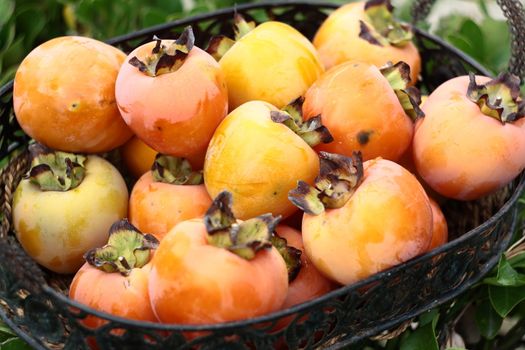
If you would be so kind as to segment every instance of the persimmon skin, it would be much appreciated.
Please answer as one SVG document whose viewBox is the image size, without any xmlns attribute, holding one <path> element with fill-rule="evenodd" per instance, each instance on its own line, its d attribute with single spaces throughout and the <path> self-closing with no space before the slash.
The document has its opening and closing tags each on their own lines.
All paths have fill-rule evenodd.
<svg viewBox="0 0 525 350">
<path fill-rule="evenodd" d="M 141 231 L 153 234 L 157 239 L 162 240 L 166 233 L 179 222 L 195 218 L 203 217 L 212 202 L 211 198 L 208 194 L 204 185 L 178 185 L 159 182 L 155 181 L 151 171 L 148 171 L 136 182 L 132 190 L 129 203 L 129 215 L 131 223 Z"/>
<path fill-rule="evenodd" d="M 288 287 L 288 280 L 286 266 L 282 258 L 274 247 L 258 252 L 253 260 L 246 260 L 225 249 L 209 245 L 206 238 L 206 229 L 202 220 L 194 219 L 179 223 L 162 240 L 152 261 L 153 265 L 149 281 L 150 301 L 155 314 L 161 322 L 168 323 L 195 324 L 207 324 L 246 319 L 266 314 L 278 310 L 286 298 Z"/>
<path fill-rule="evenodd" d="M 263 100 L 274 105 L 278 108 L 282 108 L 303 94 L 306 90 L 320 75 L 324 70 L 317 53 L 311 42 L 293 27 L 280 22 L 270 21 L 261 24 L 241 38 L 219 61 L 221 67 L 225 74 L 228 88 L 230 111 L 244 103 L 253 100 Z"/>
<path fill-rule="evenodd" d="M 137 137 L 134 136 L 120 148 L 120 154 L 127 170 L 137 179 L 150 170 L 158 153 Z"/>
<path fill-rule="evenodd" d="M 466 96 L 469 80 L 468 76 L 454 78 L 440 85 L 428 98 L 422 108 L 425 115 L 414 136 L 413 144 L 414 160 L 418 173 L 431 188 L 443 196 L 460 200 L 474 200 L 494 191 L 508 183 L 522 171 L 525 165 L 525 119 L 520 119 L 516 122 L 504 124 L 494 118 L 482 114 L 479 107 Z M 478 84 L 485 83 L 491 79 L 479 76 L 475 78 Z"/>
<path fill-rule="evenodd" d="M 272 121 L 269 113 L 277 108 L 263 101 L 252 101 L 244 104 L 230 113 L 218 127 L 209 145 L 204 166 L 204 178 L 206 187 L 211 197 L 216 197 L 221 191 L 226 190 L 232 193 L 233 199 L 232 211 L 238 219 L 246 219 L 267 213 L 287 217 L 298 209 L 288 199 L 288 192 L 296 187 L 298 179 L 312 184 L 319 169 L 319 161 L 316 152 L 303 140 L 286 126 Z"/>
<path fill-rule="evenodd" d="M 15 115 L 24 132 L 39 142 L 53 149 L 71 152 L 94 153 L 109 151 L 125 143 L 133 134 L 124 122 L 115 103 L 115 81 L 120 67 L 126 56 L 123 52 L 116 48 L 91 38 L 75 36 L 66 36 L 52 39 L 42 44 L 29 53 L 20 64 L 15 76 L 13 90 L 13 102 Z"/>
<path fill-rule="evenodd" d="M 141 268 L 134 268 L 128 276 L 124 276 L 119 273 L 107 273 L 85 263 L 75 275 L 69 289 L 69 297 L 74 300 L 79 302 L 96 310 L 105 312 L 120 317 L 136 320 L 154 322 L 158 322 L 151 308 L 148 291 L 148 277 L 151 270 L 151 264 L 147 264 Z M 87 326 L 93 328 L 97 328 L 108 322 L 103 319 L 90 315 L 82 321 Z"/>
<path fill-rule="evenodd" d="M 328 71 L 308 89 L 303 106 L 303 113 L 306 120 L 320 114 L 323 124 L 327 127 L 334 138 L 333 142 L 316 146 L 316 150 L 347 155 L 351 156 L 354 151 L 361 151 L 364 160 L 380 157 L 394 161 L 398 160 L 409 146 L 413 135 L 413 124 L 411 120 L 405 113 L 394 91 L 377 67 L 366 63 L 354 61 L 344 63 Z"/>
<path fill-rule="evenodd" d="M 288 294 L 282 306 L 282 310 L 307 301 L 325 294 L 335 288 L 337 284 L 327 278 L 319 272 L 309 259 L 304 252 L 303 240 L 300 232 L 286 225 L 279 225 L 276 229 L 277 234 L 281 237 L 286 239 L 288 245 L 302 251 L 301 258 L 301 269 L 296 278 L 289 283 Z"/>
<path fill-rule="evenodd" d="M 119 71 L 115 88 L 117 103 L 124 120 L 138 137 L 150 147 L 158 152 L 168 155 L 195 159 L 196 165 L 201 168 L 207 145 L 216 127 L 227 114 L 228 106 L 228 95 L 224 76 L 218 64 L 211 55 L 197 47 L 193 47 L 183 64 L 177 71 L 152 77 L 145 75 L 127 61 L 135 56 L 141 61 L 151 52 L 156 42 L 150 42 L 139 47 L 130 53 Z M 162 42 L 168 44 L 172 41 L 167 40 Z"/>
<path fill-rule="evenodd" d="M 317 50 L 325 68 L 327 70 L 346 61 L 357 60 L 369 63 L 380 67 L 385 65 L 389 61 L 396 63 L 400 61 L 404 61 L 410 66 L 411 72 L 411 83 L 416 84 L 421 68 L 421 59 L 418 51 L 415 45 L 411 42 L 407 43 L 405 47 L 397 47 L 392 45 L 384 46 L 374 45 L 359 37 L 360 29 L 359 19 L 367 23 L 364 8 L 364 1 L 360 1 L 342 6 L 331 14 L 322 24 L 313 39 L 313 43 Z"/>
<path fill-rule="evenodd" d="M 444 244 L 448 241 L 448 226 L 444 215 L 441 209 L 436 201 L 429 197 L 429 201 L 431 206 L 432 212 L 433 221 L 432 238 L 431 243 L 428 250 L 432 250 Z"/>
<path fill-rule="evenodd" d="M 406 261 L 427 251 L 432 238 L 432 213 L 428 198 L 420 184 L 410 172 L 392 161 L 377 158 L 364 163 L 364 175 L 363 180 L 350 199 L 343 207 L 336 209 L 329 209 L 317 216 L 305 214 L 303 218 L 302 232 L 305 251 L 318 270 L 328 277 L 342 284 L 350 284 Z"/>
</svg>

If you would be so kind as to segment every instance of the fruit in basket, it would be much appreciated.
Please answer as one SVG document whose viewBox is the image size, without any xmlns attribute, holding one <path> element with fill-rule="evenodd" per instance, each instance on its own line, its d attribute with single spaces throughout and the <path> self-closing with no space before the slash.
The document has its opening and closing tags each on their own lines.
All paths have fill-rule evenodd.
<svg viewBox="0 0 525 350">
<path fill-rule="evenodd" d="M 129 215 L 131 223 L 141 231 L 152 234 L 160 241 L 168 231 L 179 222 L 204 216 L 212 201 L 203 183 L 202 171 L 192 171 L 191 165 L 185 159 L 162 155 L 157 155 L 150 172 L 146 172 L 133 186 L 129 202 Z"/>
<path fill-rule="evenodd" d="M 443 196 L 460 200 L 474 200 L 490 193 L 507 184 L 525 168 L 525 104 L 519 94 L 519 78 L 505 72 L 492 80 L 486 77 L 472 75 L 453 78 L 444 83 L 432 92 L 423 106 L 426 115 L 416 131 L 413 142 L 413 150 L 414 160 L 418 173 L 431 188 Z"/>
<path fill-rule="evenodd" d="M 201 167 L 208 143 L 216 127 L 227 114 L 228 106 L 228 96 L 224 76 L 217 62 L 207 53 L 194 45 L 193 31 L 188 27 L 177 40 L 156 40 L 140 46 L 131 52 L 119 71 L 115 88 L 117 104 L 124 120 L 138 137 L 149 146 L 160 153 L 189 159 L 195 167 Z"/>
<path fill-rule="evenodd" d="M 304 123 L 299 114 L 300 106 L 294 105 L 287 107 L 288 112 L 279 110 L 275 107 L 263 101 L 251 101 L 242 105 L 230 113 L 218 127 L 209 145 L 204 166 L 204 178 L 206 187 L 211 197 L 215 197 L 224 190 L 231 192 L 233 197 L 233 211 L 236 217 L 244 219 L 270 212 L 275 215 L 290 216 L 296 209 L 287 197 L 288 191 L 294 188 L 299 178 L 312 184 L 319 167 L 317 154 L 310 146 L 322 141 L 330 141 L 331 137 L 325 128 L 320 125 L 320 118 L 314 118 L 308 123 Z"/>
<path fill-rule="evenodd" d="M 126 220 L 119 220 L 112 225 L 109 231 L 109 238 L 103 247 L 90 249 L 85 255 L 86 262 L 75 275 L 70 286 L 69 293 L 70 298 L 94 309 L 125 318 L 144 321 L 157 322 L 149 301 L 148 282 L 151 266 L 150 262 L 153 250 L 158 246 L 158 241 L 151 235 L 144 235 Z M 89 314 L 83 321 L 87 327 L 97 328 L 108 322 L 107 321 Z"/>
<path fill-rule="evenodd" d="M 137 137 L 135 135 L 119 149 L 124 165 L 129 172 L 137 179 L 150 170 L 158 152 L 154 150 Z"/>
<path fill-rule="evenodd" d="M 306 254 L 317 268 L 326 276 L 342 284 L 349 284 L 368 277 L 373 274 L 404 262 L 427 251 L 432 238 L 432 213 L 428 198 L 423 188 L 414 176 L 401 166 L 391 161 L 379 158 L 362 163 L 358 153 L 351 158 L 344 156 L 321 152 L 321 170 L 314 187 L 302 182 L 290 194 L 290 200 L 305 211 L 302 226 L 303 241 Z"/>
<path fill-rule="evenodd" d="M 213 38 L 207 50 L 217 58 L 225 75 L 228 89 L 230 111 L 244 103 L 253 100 L 262 100 L 281 108 L 303 94 L 306 90 L 321 74 L 324 70 L 315 49 L 310 41 L 294 28 L 282 22 L 270 21 L 255 26 L 255 22 L 248 22 L 238 14 L 234 18 L 235 41 L 223 36 Z"/>
<path fill-rule="evenodd" d="M 429 197 L 429 201 L 431 206 L 432 212 L 432 218 L 433 223 L 432 234 L 432 238 L 431 243 L 428 250 L 432 250 L 444 244 L 448 241 L 448 226 L 444 215 L 441 209 L 436 201 Z"/>
<path fill-rule="evenodd" d="M 120 146 L 133 135 L 122 119 L 115 103 L 115 82 L 119 69 L 125 58 L 125 54 L 116 48 L 91 38 L 72 36 L 66 36 L 50 40 L 37 47 L 24 58 L 16 73 L 13 89 L 13 102 L 15 115 L 24 132 L 39 142 L 53 149 L 70 152 L 92 153 L 105 152 Z"/>
<path fill-rule="evenodd" d="M 161 322 L 189 324 L 207 324 L 246 319 L 266 314 L 279 309 L 285 299 L 288 288 L 288 274 L 285 262 L 270 240 L 275 227 L 279 220 L 268 214 L 241 222 L 236 220 L 231 211 L 231 195 L 224 191 L 214 201 L 204 219 L 194 219 L 177 224 L 164 238 L 159 246 L 152 261 L 153 265 L 149 281 L 149 289 L 151 304 L 155 314 Z"/>
<path fill-rule="evenodd" d="M 411 85 L 415 84 L 421 69 L 421 59 L 416 47 L 412 42 L 412 31 L 409 26 L 396 20 L 392 14 L 393 8 L 389 0 L 371 0 L 366 2 L 362 1 L 346 4 L 335 11 L 322 23 L 315 36 L 313 42 L 326 69 L 350 60 L 358 60 L 381 67 L 389 61 L 393 62 L 404 61 L 410 66 L 411 74 Z"/>
<path fill-rule="evenodd" d="M 380 157 L 395 161 L 399 159 L 409 146 L 413 135 L 413 119 L 419 118 L 422 114 L 418 106 L 418 91 L 414 88 L 407 87 L 410 69 L 405 63 L 400 62 L 395 65 L 386 65 L 380 69 L 370 64 L 356 61 L 344 63 L 328 71 L 306 91 L 303 109 L 305 120 L 320 114 L 324 125 L 329 129 L 334 138 L 334 142 L 317 145 L 315 150 L 319 150 L 351 156 L 354 151 L 361 151 L 364 160 Z"/>
<path fill-rule="evenodd" d="M 55 272 L 67 274 L 76 272 L 83 263 L 82 255 L 89 249 L 102 245 L 107 241 L 108 230 L 113 222 L 127 216 L 128 192 L 124 180 L 115 167 L 101 157 L 93 155 L 86 156 L 60 152 L 54 152 L 38 144 L 31 144 L 30 149 L 32 158 L 31 167 L 27 176 L 21 180 L 15 191 L 13 199 L 13 223 L 16 236 L 25 251 L 38 263 Z"/>
</svg>

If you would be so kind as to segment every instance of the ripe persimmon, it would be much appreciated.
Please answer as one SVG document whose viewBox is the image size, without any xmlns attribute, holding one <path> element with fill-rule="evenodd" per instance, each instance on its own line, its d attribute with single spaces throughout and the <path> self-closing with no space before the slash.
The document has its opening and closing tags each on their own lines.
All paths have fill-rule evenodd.
<svg viewBox="0 0 525 350">
<path fill-rule="evenodd" d="M 244 103 L 253 100 L 262 100 L 281 108 L 303 94 L 324 70 L 317 53 L 311 42 L 298 31 L 285 23 L 274 21 L 268 21 L 255 26 L 254 22 L 247 22 L 239 15 L 235 15 L 235 23 L 236 41 L 223 37 L 218 41 L 212 41 L 208 50 L 218 59 L 227 81 L 230 111 Z"/>
<path fill-rule="evenodd" d="M 152 234 L 160 241 L 168 231 L 177 223 L 190 219 L 203 217 L 212 201 L 203 183 L 201 172 L 193 172 L 188 160 L 160 155 L 155 158 L 151 171 L 145 172 L 134 185 L 129 199 L 129 216 L 131 223 L 141 231 Z"/>
<path fill-rule="evenodd" d="M 349 284 L 406 261 L 427 251 L 432 238 L 432 213 L 428 198 L 422 186 L 412 174 L 399 165 L 391 161 L 379 158 L 367 161 L 362 166 L 360 158 L 357 154 L 352 158 L 321 152 L 321 173 L 313 187 L 301 182 L 298 187 L 290 193 L 290 199 L 306 211 L 303 218 L 302 231 L 305 252 L 318 270 L 328 277 L 342 284 Z"/>
<path fill-rule="evenodd" d="M 96 310 L 105 312 L 113 315 L 131 319 L 154 322 L 158 321 L 153 312 L 149 301 L 148 286 L 148 280 L 151 269 L 150 261 L 153 249 L 157 248 L 158 242 L 152 235 L 144 235 L 134 227 L 126 220 L 121 220 L 114 223 L 110 229 L 107 244 L 102 247 L 89 250 L 85 255 L 86 262 L 75 275 L 69 289 L 69 297 Z M 96 328 L 106 323 L 103 319 L 90 315 L 81 321 L 88 327 Z"/>
<path fill-rule="evenodd" d="M 13 102 L 15 115 L 24 132 L 42 144 L 53 149 L 70 152 L 92 153 L 105 152 L 120 146 L 131 137 L 132 133 L 122 119 L 115 102 L 115 83 L 118 72 L 126 56 L 122 51 L 105 43 L 86 37 L 66 36 L 49 40 L 36 48 L 25 57 L 16 73 L 13 89 Z"/>
<path fill-rule="evenodd" d="M 152 166 L 156 156 L 158 153 L 137 137 L 134 136 L 119 149 L 122 160 L 127 171 L 128 171 L 137 179 L 150 170 Z"/>
<path fill-rule="evenodd" d="M 131 52 L 118 73 L 115 89 L 117 103 L 124 120 L 138 137 L 155 151 L 168 155 L 193 159 L 195 166 L 201 167 L 208 143 L 216 127 L 227 114 L 228 106 L 227 88 L 223 73 L 214 58 L 204 51 L 193 45 L 194 38 L 190 26 L 176 41 L 159 39 L 140 46 Z"/>
<path fill-rule="evenodd" d="M 421 69 L 421 59 L 416 47 L 412 42 L 412 32 L 409 26 L 394 20 L 392 13 L 393 8 L 389 0 L 372 0 L 367 2 L 361 1 L 347 4 L 334 11 L 321 25 L 314 38 L 313 43 L 319 53 L 322 62 L 327 70 L 346 61 L 357 60 L 378 66 L 383 66 L 389 61 L 393 62 L 404 61 L 410 66 L 411 73 L 410 84 L 415 84 Z"/>
<path fill-rule="evenodd" d="M 210 324 L 245 319 L 263 315 L 279 309 L 284 301 L 288 290 L 288 274 L 285 262 L 277 250 L 270 242 L 272 233 L 278 220 L 270 215 L 265 215 L 238 223 L 231 213 L 231 195 L 223 191 L 214 201 L 204 219 L 193 219 L 179 223 L 163 238 L 152 261 L 153 265 L 149 280 L 149 291 L 151 304 L 155 314 L 161 322 L 188 324 Z"/>
<path fill-rule="evenodd" d="M 399 159 L 409 146 L 413 135 L 413 122 L 404 109 L 397 95 L 406 94 L 409 68 L 406 64 L 399 63 L 395 66 L 386 66 L 381 70 L 375 66 L 367 63 L 354 61 L 344 63 L 326 72 L 306 92 L 303 109 L 305 119 L 320 115 L 323 123 L 330 131 L 335 141 L 330 143 L 318 145 L 315 150 L 319 150 L 351 156 L 353 151 L 361 151 L 364 160 L 380 157 L 395 161 Z M 416 109 L 412 111 L 416 117 Z M 416 106 L 409 106 L 413 108 L 420 109 Z"/>
<path fill-rule="evenodd" d="M 231 192 L 233 199 L 233 212 L 240 220 L 267 213 L 277 215 L 288 216 L 298 209 L 287 199 L 288 191 L 294 188 L 299 179 L 312 183 L 319 168 L 318 155 L 305 140 L 298 135 L 302 129 L 294 131 L 289 127 L 283 124 L 289 122 L 294 123 L 288 113 L 278 111 L 276 107 L 262 101 L 250 101 L 233 110 L 218 127 L 209 145 L 204 166 L 204 181 L 210 196 L 214 197 L 224 190 Z M 308 132 L 301 134 L 308 139 L 312 134 Z M 279 121 L 288 118 L 283 123 Z"/>
<path fill-rule="evenodd" d="M 519 96 L 519 78 L 506 73 L 493 80 L 489 78 L 474 75 L 457 77 L 447 81 L 434 90 L 423 105 L 425 115 L 414 136 L 413 144 L 414 160 L 418 173 L 431 188 L 443 196 L 460 200 L 473 200 L 490 193 L 505 185 L 520 173 L 525 166 L 525 110 L 523 101 Z"/>
<path fill-rule="evenodd" d="M 432 230 L 432 238 L 428 251 L 432 250 L 444 244 L 448 241 L 448 227 L 446 219 L 440 207 L 436 201 L 429 197 L 429 201 L 431 206 L 432 212 L 433 227 Z"/>
</svg>

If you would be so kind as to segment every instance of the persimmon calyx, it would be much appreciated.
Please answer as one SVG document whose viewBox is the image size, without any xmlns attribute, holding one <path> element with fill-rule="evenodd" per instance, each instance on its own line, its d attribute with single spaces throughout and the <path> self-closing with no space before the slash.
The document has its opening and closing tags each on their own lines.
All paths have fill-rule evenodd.
<svg viewBox="0 0 525 350">
<path fill-rule="evenodd" d="M 233 26 L 234 32 L 234 40 L 228 37 L 223 35 L 216 35 L 211 38 L 206 51 L 207 52 L 218 61 L 219 61 L 234 44 L 251 31 L 256 27 L 256 23 L 252 21 L 247 21 L 240 13 L 235 13 L 234 18 L 234 22 Z"/>
<path fill-rule="evenodd" d="M 319 215 L 326 209 L 333 209 L 342 207 L 346 204 L 361 182 L 363 175 L 363 166 L 362 157 L 360 152 L 354 152 L 351 157 L 325 152 L 320 152 L 320 173 L 315 180 L 314 187 L 303 181 L 299 181 L 297 187 L 289 192 L 288 197 L 291 202 L 305 212 L 312 215 Z"/>
<path fill-rule="evenodd" d="M 383 46 L 394 45 L 392 46 L 402 47 L 412 40 L 413 36 L 411 25 L 398 21 L 393 15 L 393 7 L 390 0 L 370 0 L 365 3 L 365 8 L 366 22 L 360 19 L 360 30 L 359 37 L 374 45 Z"/>
<path fill-rule="evenodd" d="M 151 169 L 154 181 L 178 185 L 198 185 L 203 183 L 203 176 L 202 171 L 193 171 L 190 162 L 184 158 L 170 156 L 166 155 L 158 154 L 157 155 Z"/>
<path fill-rule="evenodd" d="M 394 65 L 391 61 L 384 66 L 380 68 L 380 71 L 390 84 L 406 114 L 414 121 L 419 118 L 424 117 L 424 112 L 420 109 L 421 97 L 420 91 L 417 88 L 408 86 L 411 80 L 410 75 L 410 66 L 402 61 L 400 61 Z"/>
<path fill-rule="evenodd" d="M 288 273 L 288 279 L 289 283 L 293 281 L 296 278 L 300 271 L 302 266 L 302 263 L 300 258 L 302 253 L 300 250 L 288 245 L 287 240 L 276 233 L 274 233 L 271 238 L 271 243 L 277 250 L 283 258 L 286 264 Z"/>
<path fill-rule="evenodd" d="M 279 111 L 271 111 L 270 116 L 272 120 L 277 123 L 282 123 L 298 135 L 309 145 L 313 147 L 321 143 L 328 143 L 333 141 L 333 138 L 328 129 L 322 124 L 321 115 L 316 116 L 306 121 L 303 120 L 302 111 L 302 106 L 304 102 L 304 97 L 299 97 Z"/>
<path fill-rule="evenodd" d="M 135 227 L 125 219 L 114 222 L 109 231 L 108 243 L 102 247 L 92 249 L 85 253 L 84 258 L 91 265 L 101 270 L 109 273 L 118 272 L 126 277 L 135 268 L 140 268 L 147 264 L 150 260 L 152 255 L 150 250 L 158 248 L 159 241 L 152 234 L 143 234 Z"/>
<path fill-rule="evenodd" d="M 479 106 L 482 113 L 486 115 L 494 118 L 504 123 L 515 121 L 525 116 L 525 102 L 520 96 L 520 78 L 510 73 L 506 72 L 498 75 L 498 77 L 485 84 L 477 85 L 474 73 L 469 74 L 470 81 L 467 92 L 467 97 Z"/>
<path fill-rule="evenodd" d="M 177 71 L 183 64 L 194 45 L 195 38 L 191 26 L 187 26 L 177 40 L 168 46 L 165 45 L 161 39 L 154 37 L 156 44 L 152 51 L 151 55 L 145 57 L 144 61 L 142 61 L 135 56 L 131 58 L 128 62 L 139 69 L 143 73 L 149 76 L 154 77 L 163 74 Z"/>
<path fill-rule="evenodd" d="M 270 214 L 266 214 L 241 222 L 237 222 L 231 210 L 232 200 L 231 192 L 223 191 L 213 201 L 204 218 L 204 222 L 208 233 L 207 237 L 208 243 L 214 246 L 228 250 L 247 260 L 253 259 L 258 251 L 272 247 L 271 238 L 272 234 L 281 218 L 280 216 L 274 217 Z"/>
<path fill-rule="evenodd" d="M 87 158 L 83 155 L 70 153 L 59 151 L 54 151 L 38 143 L 34 143 L 29 146 L 29 152 L 31 159 L 31 168 L 25 177 L 32 183 L 36 185 L 43 191 L 60 191 L 64 192 L 75 188 L 80 185 L 86 175 L 86 171 L 84 163 Z"/>
</svg>

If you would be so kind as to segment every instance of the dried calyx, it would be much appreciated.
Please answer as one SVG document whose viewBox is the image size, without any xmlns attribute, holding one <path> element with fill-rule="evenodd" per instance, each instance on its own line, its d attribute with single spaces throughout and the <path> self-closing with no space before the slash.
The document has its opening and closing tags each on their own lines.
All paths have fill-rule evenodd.
<svg viewBox="0 0 525 350">
<path fill-rule="evenodd" d="M 274 233 L 271 238 L 271 243 L 278 251 L 283 258 L 286 264 L 288 272 L 288 279 L 289 283 L 291 282 L 296 278 L 300 271 L 302 266 L 302 263 L 300 258 L 302 253 L 300 250 L 288 245 L 286 239 Z"/>
<path fill-rule="evenodd" d="M 203 176 L 202 171 L 193 171 L 190 162 L 184 158 L 170 156 L 166 155 L 158 154 L 157 155 L 151 169 L 154 181 L 178 185 L 198 185 L 203 183 Z"/>
<path fill-rule="evenodd" d="M 159 242 L 152 234 L 143 234 L 125 219 L 113 223 L 109 231 L 109 236 L 108 243 L 103 247 L 90 250 L 83 256 L 89 264 L 101 270 L 109 273 L 118 272 L 126 276 L 135 268 L 141 268 L 149 262 L 152 256 L 151 250 L 158 247 Z"/>
<path fill-rule="evenodd" d="M 390 0 L 370 0 L 365 3 L 365 14 L 367 21 L 360 21 L 360 30 L 359 37 L 367 41 L 372 44 L 380 46 L 386 46 L 390 45 L 402 47 L 412 40 L 413 35 L 411 27 L 407 24 L 396 20 L 393 15 L 393 7 Z"/>
<path fill-rule="evenodd" d="M 54 151 L 38 143 L 34 143 L 29 146 L 29 152 L 31 159 L 31 168 L 24 178 L 28 178 L 30 182 L 38 186 L 43 191 L 67 191 L 75 188 L 80 185 L 85 176 L 86 170 L 84 164 L 87 156 L 58 151 Z"/>
<path fill-rule="evenodd" d="M 156 44 L 152 51 L 151 55 L 145 57 L 144 61 L 142 61 L 135 56 L 131 58 L 128 62 L 139 69 L 143 73 L 149 76 L 154 77 L 159 75 L 176 71 L 181 67 L 194 45 L 195 38 L 191 26 L 187 26 L 184 30 L 180 37 L 169 45 L 165 45 L 161 39 L 154 37 Z"/>
<path fill-rule="evenodd" d="M 388 81 L 396 94 L 406 114 L 413 120 L 424 117 L 424 113 L 419 106 L 421 102 L 421 96 L 420 92 L 417 88 L 408 86 L 410 82 L 410 66 L 404 62 L 400 61 L 394 65 L 391 61 L 379 69 L 383 75 Z"/>
<path fill-rule="evenodd" d="M 309 145 L 313 147 L 321 143 L 328 143 L 333 141 L 333 138 L 328 129 L 322 125 L 321 114 L 313 117 L 306 121 L 303 120 L 302 111 L 302 106 L 304 101 L 304 97 L 300 97 L 279 111 L 271 111 L 271 119 L 275 122 L 284 124 L 298 135 Z"/>
<path fill-rule="evenodd" d="M 520 78 L 510 73 L 501 73 L 497 78 L 492 80 L 485 84 L 478 85 L 474 74 L 470 72 L 469 77 L 470 81 L 467 93 L 467 97 L 479 106 L 482 113 L 488 116 L 495 118 L 503 123 L 515 121 L 525 116 L 525 102 L 520 96 Z"/>
<path fill-rule="evenodd" d="M 213 36 L 210 41 L 206 50 L 212 56 L 218 61 L 222 58 L 227 51 L 239 40 L 248 33 L 253 30 L 256 26 L 255 22 L 251 21 L 247 21 L 243 16 L 238 13 L 235 13 L 233 26 L 234 32 L 234 39 L 229 38 L 229 37 L 222 35 Z"/>
<path fill-rule="evenodd" d="M 226 249 L 247 260 L 255 258 L 257 252 L 261 250 L 271 248 L 274 242 L 285 260 L 290 275 L 296 275 L 300 266 L 300 261 L 298 262 L 300 255 L 293 251 L 295 249 L 286 246 L 286 241 L 282 241 L 275 237 L 275 229 L 282 217 L 274 217 L 270 214 L 266 214 L 240 222 L 236 220 L 231 209 L 232 203 L 232 197 L 231 193 L 227 191 L 222 191 L 214 200 L 203 219 L 208 233 L 207 238 L 210 245 Z"/>
<path fill-rule="evenodd" d="M 348 201 L 359 185 L 363 176 L 363 164 L 360 152 L 354 152 L 352 157 L 324 152 L 320 152 L 320 173 L 315 180 L 314 187 L 303 181 L 299 181 L 297 188 L 290 191 L 288 197 L 291 202 L 305 212 L 314 215 L 319 215 L 327 209 L 335 209 L 344 206 Z"/>
</svg>

